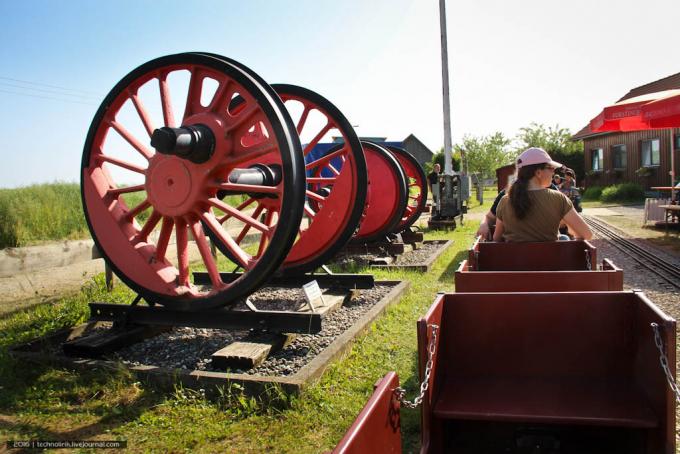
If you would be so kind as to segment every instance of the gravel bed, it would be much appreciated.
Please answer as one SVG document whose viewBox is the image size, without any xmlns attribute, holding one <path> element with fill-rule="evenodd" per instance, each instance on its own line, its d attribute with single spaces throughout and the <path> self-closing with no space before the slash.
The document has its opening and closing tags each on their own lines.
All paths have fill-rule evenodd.
<svg viewBox="0 0 680 454">
<path fill-rule="evenodd" d="M 598 248 L 598 259 L 601 264 L 602 258 L 608 258 L 617 266 L 623 269 L 625 290 L 639 289 L 643 291 L 649 299 L 668 315 L 680 321 L 680 293 L 678 289 L 659 276 L 652 272 L 647 268 L 641 265 L 630 256 L 611 244 L 608 240 L 598 238 L 596 233 L 591 243 Z M 643 239 L 628 238 L 646 249 L 680 267 L 680 257 L 656 246 Z M 680 370 L 680 347 L 676 341 L 676 348 L 678 363 L 678 370 Z M 620 232 L 620 229 L 615 229 Z"/>
<path fill-rule="evenodd" d="M 389 265 L 401 265 L 405 266 L 412 265 L 424 265 L 425 261 L 437 252 L 445 244 L 436 242 L 434 243 L 423 243 L 419 249 L 409 251 L 397 256 L 395 261 Z M 371 264 L 373 261 L 384 258 L 390 254 L 385 253 L 383 254 L 361 254 L 341 255 L 334 262 L 342 268 L 347 268 L 353 265 L 363 266 Z"/>
<path fill-rule="evenodd" d="M 249 331 L 234 331 L 218 329 L 207 329 L 182 327 L 129 346 L 116 352 L 112 358 L 133 366 L 146 365 L 175 369 L 196 370 L 212 370 L 211 355 L 232 342 L 242 340 L 253 333 Z M 230 372 L 267 376 L 284 376 L 294 374 L 331 343 L 391 290 L 394 286 L 376 285 L 373 289 L 362 290 L 357 298 L 346 302 L 337 310 L 325 316 L 322 323 L 322 331 L 312 335 L 298 335 L 292 343 L 282 350 L 269 356 L 262 365 L 247 371 L 237 369 Z M 264 288 L 248 297 L 258 310 L 296 310 L 305 304 L 302 289 Z M 248 310 L 242 300 L 234 305 L 234 310 Z"/>
</svg>

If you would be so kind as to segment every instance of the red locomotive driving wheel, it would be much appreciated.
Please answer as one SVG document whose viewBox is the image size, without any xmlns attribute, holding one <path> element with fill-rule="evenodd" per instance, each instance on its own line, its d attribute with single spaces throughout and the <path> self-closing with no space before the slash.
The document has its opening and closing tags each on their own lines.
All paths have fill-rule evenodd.
<svg viewBox="0 0 680 454">
<path fill-rule="evenodd" d="M 399 233 L 405 231 L 417 221 L 424 209 L 427 201 L 428 191 L 426 176 L 420 164 L 413 155 L 404 149 L 399 147 L 388 145 L 386 147 L 397 159 L 401 165 L 406 177 L 408 181 L 408 199 L 405 211 L 400 222 L 393 233 Z"/>
<path fill-rule="evenodd" d="M 254 290 L 277 269 L 293 243 L 302 214 L 305 187 L 304 166 L 299 139 L 284 106 L 274 91 L 252 71 L 230 60 L 201 54 L 187 53 L 158 58 L 135 69 L 115 86 L 97 111 L 87 137 L 82 160 L 81 188 L 84 209 L 90 231 L 100 251 L 119 277 L 147 300 L 179 309 L 204 309 L 225 305 Z M 205 236 L 204 227 L 218 239 L 245 272 L 235 282 L 223 282 Z M 189 235 L 195 240 L 199 257 L 208 272 L 212 285 L 202 288 L 191 283 Z M 243 224 L 257 231 L 260 238 L 258 254 L 241 246 L 234 237 Z M 276 201 L 277 211 L 267 211 L 263 219 L 250 206 L 256 198 Z M 237 112 L 229 111 L 229 104 L 236 95 L 244 100 L 243 108 Z M 255 145 L 246 138 L 256 128 L 265 137 Z M 216 197 L 219 190 L 238 195 L 224 200 Z M 224 216 L 234 219 L 234 226 L 223 223 Z M 284 212 L 286 222 L 278 222 Z"/>
</svg>

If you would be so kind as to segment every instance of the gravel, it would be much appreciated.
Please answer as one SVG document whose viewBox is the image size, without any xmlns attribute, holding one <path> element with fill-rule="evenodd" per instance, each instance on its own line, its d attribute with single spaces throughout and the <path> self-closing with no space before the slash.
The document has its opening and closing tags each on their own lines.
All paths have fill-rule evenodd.
<svg viewBox="0 0 680 454">
<path fill-rule="evenodd" d="M 211 355 L 232 342 L 242 340 L 253 333 L 249 331 L 236 331 L 182 327 L 129 346 L 116 352 L 112 357 L 132 366 L 144 365 L 175 369 L 196 370 L 212 370 Z M 310 361 L 387 294 L 394 287 L 386 285 L 377 285 L 373 288 L 361 291 L 355 299 L 347 301 L 337 310 L 325 316 L 322 323 L 322 331 L 312 335 L 298 335 L 292 343 L 285 348 L 271 355 L 258 367 L 245 371 L 237 369 L 230 372 L 264 376 L 285 376 L 294 374 Z M 306 303 L 301 289 L 292 289 L 268 287 L 262 289 L 248 297 L 258 310 L 296 310 Z M 234 304 L 233 310 L 247 310 L 244 301 Z"/>
<path fill-rule="evenodd" d="M 668 315 L 678 320 L 680 319 L 680 293 L 677 288 L 639 263 L 630 256 L 611 244 L 608 240 L 596 237 L 590 242 L 598 248 L 598 259 L 601 263 L 602 258 L 608 258 L 617 266 L 624 270 L 624 290 L 641 289 L 649 299 Z M 669 250 L 660 248 L 643 239 L 627 238 L 642 247 L 660 257 L 680 267 L 680 257 Z M 680 371 L 680 345 L 676 343 L 676 348 L 678 363 L 678 368 Z M 615 229 L 620 233 L 620 229 Z"/>
<path fill-rule="evenodd" d="M 398 255 L 394 261 L 388 265 L 399 265 L 403 266 L 414 265 L 425 265 L 426 260 L 436 253 L 440 248 L 444 247 L 445 240 L 440 240 L 443 242 L 423 242 L 421 248 Z M 375 261 L 386 257 L 389 254 L 353 254 L 349 255 L 343 255 L 336 259 L 335 263 L 343 268 L 347 268 L 353 265 L 363 266 L 368 265 Z"/>
</svg>

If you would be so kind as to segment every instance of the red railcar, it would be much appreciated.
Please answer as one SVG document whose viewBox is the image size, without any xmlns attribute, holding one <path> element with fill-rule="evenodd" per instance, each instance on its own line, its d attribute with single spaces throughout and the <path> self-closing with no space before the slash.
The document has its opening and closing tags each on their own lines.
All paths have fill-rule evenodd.
<svg viewBox="0 0 680 454">
<path fill-rule="evenodd" d="M 476 243 L 457 275 L 457 291 L 469 284 L 477 285 L 474 293 L 440 294 L 417 324 L 420 380 L 428 383 L 421 405 L 421 453 L 519 453 L 584 454 L 595 453 L 650 454 L 675 452 L 675 395 L 660 364 L 660 344 L 668 363 L 668 375 L 675 378 L 675 351 L 676 323 L 640 292 L 622 291 L 622 271 L 605 259 L 601 270 L 594 271 L 587 266 L 596 262 L 596 251 L 588 241 L 533 244 Z M 394 372 L 383 378 L 371 399 L 334 452 L 343 453 L 398 452 L 401 445 L 398 380 Z M 591 286 L 619 291 L 589 291 Z M 466 283 L 463 276 L 482 276 Z"/>
<path fill-rule="evenodd" d="M 511 243 L 481 242 L 477 241 L 469 252 L 469 258 L 461 263 L 455 274 L 456 292 L 471 292 L 566 291 L 610 291 L 623 290 L 623 272 L 607 259 L 603 260 L 601 267 L 597 266 L 597 249 L 586 241 L 566 241 L 531 243 Z"/>
</svg>

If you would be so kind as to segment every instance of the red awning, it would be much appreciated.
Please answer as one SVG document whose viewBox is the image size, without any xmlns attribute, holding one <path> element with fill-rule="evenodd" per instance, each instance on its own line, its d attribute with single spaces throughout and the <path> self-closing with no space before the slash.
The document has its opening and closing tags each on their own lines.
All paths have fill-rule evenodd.
<svg viewBox="0 0 680 454">
<path fill-rule="evenodd" d="M 590 122 L 590 128 L 593 132 L 628 131 L 675 127 L 680 127 L 680 90 L 665 90 L 628 99 L 604 108 L 602 112 Z"/>
<path fill-rule="evenodd" d="M 680 127 L 680 94 L 673 95 L 645 104 L 642 109 L 642 118 L 652 129 L 663 128 L 671 128 Z"/>
</svg>

